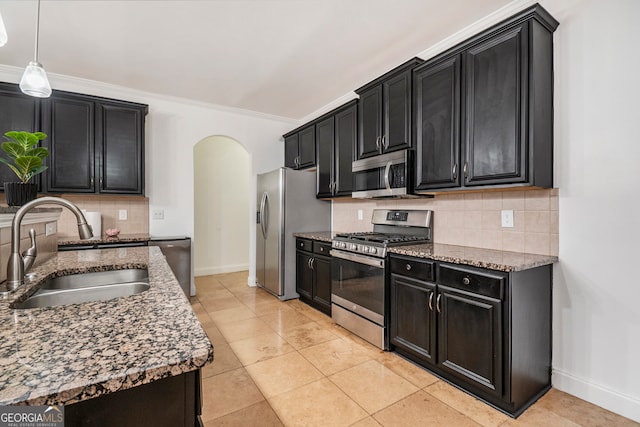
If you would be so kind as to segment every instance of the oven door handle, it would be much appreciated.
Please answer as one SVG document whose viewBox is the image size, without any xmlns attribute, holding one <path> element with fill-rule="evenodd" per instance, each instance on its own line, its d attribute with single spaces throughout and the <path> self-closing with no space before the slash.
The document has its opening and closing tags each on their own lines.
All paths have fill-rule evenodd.
<svg viewBox="0 0 640 427">
<path fill-rule="evenodd" d="M 383 259 L 375 258 L 362 255 L 353 254 L 341 251 L 331 250 L 330 253 L 333 257 L 349 261 L 374 267 L 383 269 L 385 266 L 385 260 Z"/>
</svg>

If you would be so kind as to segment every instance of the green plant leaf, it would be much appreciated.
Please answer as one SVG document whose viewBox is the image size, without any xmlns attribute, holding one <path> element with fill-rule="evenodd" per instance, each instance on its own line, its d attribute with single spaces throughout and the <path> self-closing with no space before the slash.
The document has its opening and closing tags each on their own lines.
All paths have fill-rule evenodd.
<svg viewBox="0 0 640 427">
<path fill-rule="evenodd" d="M 34 156 L 38 157 L 42 159 L 47 157 L 48 155 L 49 157 L 49 152 L 47 148 L 41 147 L 36 147 L 29 150 L 25 153 L 25 155 L 30 156 Z"/>
<path fill-rule="evenodd" d="M 27 182 L 34 176 L 45 171 L 48 167 L 46 165 L 42 165 L 30 171 L 25 175 L 25 179 L 24 182 Z"/>
<path fill-rule="evenodd" d="M 2 150 L 6 152 L 8 156 L 14 159 L 21 156 L 25 154 L 25 148 L 21 144 L 14 142 L 7 141 L 3 142 L 1 146 Z"/>
</svg>

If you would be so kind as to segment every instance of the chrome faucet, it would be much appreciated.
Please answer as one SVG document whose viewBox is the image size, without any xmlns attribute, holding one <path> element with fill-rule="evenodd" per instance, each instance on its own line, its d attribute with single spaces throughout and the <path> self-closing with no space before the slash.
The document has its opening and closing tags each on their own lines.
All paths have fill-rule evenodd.
<svg viewBox="0 0 640 427">
<path fill-rule="evenodd" d="M 68 208 L 77 217 L 79 237 L 83 240 L 93 237 L 92 232 L 82 212 L 77 206 L 65 199 L 54 197 L 42 197 L 29 202 L 22 206 L 16 213 L 12 221 L 11 242 L 11 252 L 7 266 L 7 277 L 6 286 L 9 291 L 15 290 L 24 284 L 24 275 L 32 266 L 37 256 L 36 239 L 36 234 L 34 229 L 30 229 L 29 233 L 30 235 L 31 245 L 21 256 L 20 251 L 20 242 L 21 238 L 20 233 L 22 219 L 28 211 L 37 206 L 45 204 L 56 204 Z"/>
</svg>

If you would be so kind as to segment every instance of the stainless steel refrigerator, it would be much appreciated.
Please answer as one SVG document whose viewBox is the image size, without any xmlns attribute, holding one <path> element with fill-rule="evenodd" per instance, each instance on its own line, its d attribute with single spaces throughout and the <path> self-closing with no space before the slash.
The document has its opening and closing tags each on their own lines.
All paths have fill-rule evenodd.
<svg viewBox="0 0 640 427">
<path fill-rule="evenodd" d="M 300 171 L 284 168 L 257 175 L 257 212 L 256 221 L 257 225 L 256 238 L 256 280 L 258 285 L 283 300 L 299 297 L 296 291 L 296 260 L 294 232 L 329 231 L 331 222 L 331 202 L 316 199 L 316 172 L 304 170 Z"/>
</svg>

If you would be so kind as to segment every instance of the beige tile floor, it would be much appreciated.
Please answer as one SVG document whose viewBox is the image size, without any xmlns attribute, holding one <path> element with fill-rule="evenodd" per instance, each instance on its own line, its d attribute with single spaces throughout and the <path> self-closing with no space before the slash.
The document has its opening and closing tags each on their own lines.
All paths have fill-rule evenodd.
<svg viewBox="0 0 640 427">
<path fill-rule="evenodd" d="M 214 362 L 203 369 L 203 420 L 206 426 L 293 426 L 360 427 L 385 426 L 640 426 L 634 422 L 562 392 L 553 389 L 516 420 L 507 416 L 433 376 L 426 371 L 392 353 L 380 351 L 332 322 L 330 318 L 297 300 L 282 302 L 260 289 L 247 287 L 247 271 L 196 278 L 197 297 L 192 298 L 192 305 L 214 345 Z"/>
</svg>

